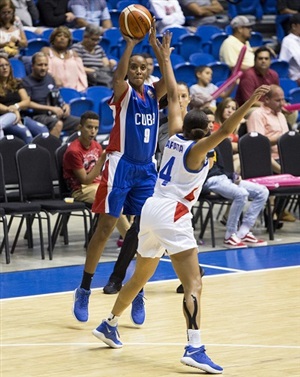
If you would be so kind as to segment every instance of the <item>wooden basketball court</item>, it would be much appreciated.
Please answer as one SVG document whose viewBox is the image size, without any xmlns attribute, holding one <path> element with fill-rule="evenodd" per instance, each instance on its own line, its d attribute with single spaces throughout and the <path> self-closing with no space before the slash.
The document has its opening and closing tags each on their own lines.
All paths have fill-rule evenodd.
<svg viewBox="0 0 300 377">
<path fill-rule="evenodd" d="M 44 377 L 48 376 L 81 377 L 131 377 L 135 376 L 160 377 L 206 375 L 202 371 L 182 365 L 180 361 L 186 341 L 185 326 L 181 308 L 183 295 L 174 293 L 179 280 L 149 283 L 146 288 L 146 308 L 147 316 L 145 324 L 140 329 L 133 326 L 130 320 L 130 308 L 124 313 L 119 323 L 119 331 L 124 345 L 123 349 L 110 349 L 90 333 L 109 313 L 116 295 L 104 295 L 100 289 L 93 290 L 90 301 L 90 320 L 85 324 L 78 323 L 71 314 L 72 292 L 1 300 L 1 350 L 2 356 L 1 377 Z M 282 268 L 204 277 L 204 288 L 202 302 L 202 338 L 210 358 L 224 368 L 224 377 L 292 377 L 300 376 L 300 314 L 299 301 L 300 271 L 299 267 Z"/>
</svg>

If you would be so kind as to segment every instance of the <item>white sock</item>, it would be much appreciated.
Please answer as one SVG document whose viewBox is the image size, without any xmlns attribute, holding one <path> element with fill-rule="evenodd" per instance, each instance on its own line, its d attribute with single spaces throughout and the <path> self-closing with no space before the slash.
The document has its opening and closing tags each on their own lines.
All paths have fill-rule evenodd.
<svg viewBox="0 0 300 377">
<path fill-rule="evenodd" d="M 246 236 L 249 232 L 250 230 L 248 226 L 242 224 L 239 229 L 237 233 L 237 236 L 241 239 Z"/>
<path fill-rule="evenodd" d="M 192 346 L 194 348 L 198 348 L 202 346 L 201 337 L 201 331 L 199 330 L 188 329 L 187 331 L 188 345 Z"/>
<path fill-rule="evenodd" d="M 107 321 L 107 323 L 111 326 L 117 326 L 118 324 L 118 322 L 119 316 L 116 316 L 111 313 L 110 314 L 106 321 Z"/>
</svg>

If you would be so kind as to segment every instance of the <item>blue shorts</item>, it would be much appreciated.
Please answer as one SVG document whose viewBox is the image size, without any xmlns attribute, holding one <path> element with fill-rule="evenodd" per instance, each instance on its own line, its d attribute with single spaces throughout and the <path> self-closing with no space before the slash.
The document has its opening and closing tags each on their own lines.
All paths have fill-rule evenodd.
<svg viewBox="0 0 300 377">
<path fill-rule="evenodd" d="M 140 215 L 143 206 L 147 198 L 152 196 L 157 178 L 156 166 L 154 162 L 139 164 L 127 161 L 120 153 L 109 154 L 104 166 L 102 173 L 102 178 L 96 194 L 96 197 L 92 209 L 94 213 L 106 213 L 118 218 L 121 213 L 129 215 Z"/>
</svg>

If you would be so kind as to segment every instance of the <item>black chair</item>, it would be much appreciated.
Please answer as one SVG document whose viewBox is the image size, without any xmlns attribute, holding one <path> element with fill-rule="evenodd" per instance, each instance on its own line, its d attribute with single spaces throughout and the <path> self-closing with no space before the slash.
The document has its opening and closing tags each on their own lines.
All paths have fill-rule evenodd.
<svg viewBox="0 0 300 377">
<path fill-rule="evenodd" d="M 15 248 L 25 219 L 26 220 L 27 230 L 27 238 L 28 248 L 33 248 L 32 224 L 36 216 L 37 220 L 38 218 L 41 254 L 42 259 L 45 258 L 42 226 L 41 207 L 38 203 L 20 202 L 8 202 L 7 197 L 4 178 L 4 168 L 2 155 L 0 153 L 0 213 L 1 221 L 3 224 L 4 237 L 0 247 L 0 253 L 5 246 L 6 264 L 10 264 L 10 253 L 14 253 Z M 11 251 L 9 249 L 9 232 L 15 218 L 20 218 L 19 226 L 18 226 Z M 7 221 L 7 216 L 9 216 L 9 221 Z"/>
<path fill-rule="evenodd" d="M 243 179 L 262 177 L 273 175 L 271 160 L 271 147 L 269 139 L 263 135 L 255 132 L 251 132 L 241 137 L 238 142 L 241 167 L 241 175 Z M 276 212 L 278 220 L 281 214 L 284 209 L 289 198 L 290 198 L 294 195 L 300 195 L 300 186 L 291 186 L 289 187 L 269 188 L 270 196 L 275 196 L 275 203 L 273 211 L 271 208 L 270 199 L 268 199 L 266 207 L 267 225 L 270 240 L 274 240 L 274 235 L 273 216 Z"/>
<path fill-rule="evenodd" d="M 215 236 L 214 225 L 213 210 L 216 205 L 221 205 L 217 215 L 217 220 L 219 217 L 221 212 L 224 205 L 230 205 L 231 201 L 225 198 L 220 195 L 210 192 L 205 192 L 203 189 L 198 199 L 198 203 L 193 209 L 193 226 L 195 227 L 200 218 L 200 229 L 199 240 L 203 239 L 208 223 L 210 224 L 212 246 L 215 247 Z M 233 158 L 233 154 L 231 142 L 227 137 L 216 148 L 218 155 L 219 162 L 221 162 L 221 164 L 228 173 L 234 173 Z M 204 210 L 207 210 L 205 217 L 204 215 Z"/>
<path fill-rule="evenodd" d="M 35 144 L 39 145 L 45 148 L 50 152 L 51 160 L 51 176 L 53 181 L 57 181 L 58 179 L 58 174 L 56 165 L 55 152 L 61 145 L 62 143 L 61 139 L 58 138 L 54 136 L 49 133 L 41 133 L 33 138 L 32 143 Z"/>
<path fill-rule="evenodd" d="M 290 174 L 296 176 L 300 176 L 300 134 L 295 131 L 289 131 L 282 135 L 278 140 L 278 150 L 280 158 L 281 168 L 281 172 L 284 174 Z M 299 209 L 299 217 L 300 215 L 300 199 L 299 195 L 292 199 L 288 209 L 292 209 L 294 202 L 296 202 L 295 210 L 298 205 Z"/>
<path fill-rule="evenodd" d="M 51 157 L 49 151 L 39 145 L 33 144 L 28 144 L 17 151 L 16 158 L 19 182 L 21 198 L 22 201 L 31 201 L 40 204 L 43 212 L 47 221 L 49 259 L 53 258 L 53 250 L 59 233 L 63 230 L 65 244 L 68 244 L 67 224 L 70 216 L 78 216 L 79 214 L 83 217 L 84 227 L 85 243 L 87 243 L 88 233 L 87 219 L 90 215 L 84 203 L 78 202 L 68 203 L 61 199 L 55 199 L 55 195 L 51 177 L 49 173 L 51 168 Z M 50 215 L 58 214 L 57 219 L 52 234 L 51 227 Z"/>
<path fill-rule="evenodd" d="M 18 176 L 15 158 L 17 150 L 18 150 L 25 145 L 24 141 L 12 135 L 6 135 L 4 138 L 0 139 L 0 152 L 3 158 L 4 174 L 4 179 L 6 187 L 6 194 L 9 201 L 18 201 L 19 198 Z"/>
<path fill-rule="evenodd" d="M 66 139 L 65 143 L 68 144 L 73 141 L 77 139 L 81 134 L 81 131 L 77 131 L 73 133 Z"/>
</svg>

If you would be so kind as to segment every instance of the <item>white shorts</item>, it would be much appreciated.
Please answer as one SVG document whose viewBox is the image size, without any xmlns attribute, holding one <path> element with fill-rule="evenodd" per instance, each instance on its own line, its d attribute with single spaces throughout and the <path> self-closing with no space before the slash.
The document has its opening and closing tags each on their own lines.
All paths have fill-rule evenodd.
<svg viewBox="0 0 300 377">
<path fill-rule="evenodd" d="M 174 222 L 174 216 L 178 202 L 173 199 L 150 197 L 146 201 L 142 209 L 139 234 L 138 253 L 143 257 L 147 257 L 151 258 L 160 257 L 167 251 L 169 255 L 176 254 L 180 252 L 198 247 L 195 238 L 191 220 L 192 216 L 190 210 Z"/>
</svg>

